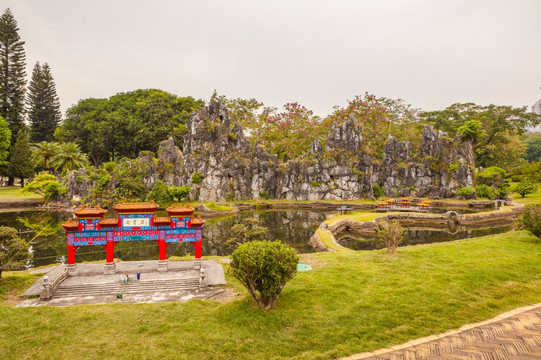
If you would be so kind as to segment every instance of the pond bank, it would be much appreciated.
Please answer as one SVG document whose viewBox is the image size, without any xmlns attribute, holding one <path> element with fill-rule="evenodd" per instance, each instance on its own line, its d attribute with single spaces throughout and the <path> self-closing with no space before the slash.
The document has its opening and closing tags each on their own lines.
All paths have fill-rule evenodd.
<svg viewBox="0 0 541 360">
<path fill-rule="evenodd" d="M 457 226 L 478 226 L 507 223 L 510 224 L 521 215 L 524 209 L 524 205 L 516 205 L 498 210 L 481 213 L 467 214 L 459 214 L 454 211 L 449 211 L 444 214 L 433 214 L 408 212 L 400 213 L 389 213 L 375 218 L 371 220 L 362 221 L 348 218 L 347 215 L 335 220 L 331 219 L 321 224 L 317 231 L 310 238 L 309 243 L 318 251 L 333 251 L 345 249 L 335 240 L 349 235 L 355 237 L 375 237 L 378 228 L 377 221 L 384 220 L 397 220 L 404 226 L 445 227 L 450 225 Z"/>
</svg>

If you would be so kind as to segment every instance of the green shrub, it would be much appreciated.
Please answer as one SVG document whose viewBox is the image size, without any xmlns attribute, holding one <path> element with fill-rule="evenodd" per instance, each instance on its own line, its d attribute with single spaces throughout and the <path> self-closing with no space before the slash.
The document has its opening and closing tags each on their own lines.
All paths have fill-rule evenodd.
<svg viewBox="0 0 541 360">
<path fill-rule="evenodd" d="M 111 173 L 117 170 L 117 164 L 114 162 L 108 162 L 104 164 L 104 168 L 107 172 Z"/>
<path fill-rule="evenodd" d="M 176 201 L 180 202 L 181 201 L 189 195 L 191 190 L 191 186 L 182 186 L 178 187 L 176 186 L 172 186 L 170 187 L 169 188 L 169 193 L 172 198 Z"/>
<path fill-rule="evenodd" d="M 102 175 L 104 176 L 100 176 L 97 180 L 97 184 L 99 188 L 100 188 L 104 189 L 111 180 L 111 178 L 107 175 Z"/>
<path fill-rule="evenodd" d="M 169 205 L 174 201 L 170 194 L 167 185 L 161 181 L 157 181 L 152 189 L 148 195 L 148 200 L 152 200 L 159 204 L 163 207 Z"/>
<path fill-rule="evenodd" d="M 476 193 L 478 198 L 486 198 L 491 200 L 494 199 L 494 190 L 492 187 L 485 184 L 483 184 L 475 186 Z"/>
<path fill-rule="evenodd" d="M 460 163 L 456 163 L 449 165 L 449 168 L 450 172 L 456 172 L 458 169 L 460 165 Z"/>
<path fill-rule="evenodd" d="M 511 181 L 514 182 L 519 182 L 523 180 L 523 176 L 521 175 L 512 175 L 511 177 Z"/>
<path fill-rule="evenodd" d="M 33 256 L 28 250 L 30 245 L 25 240 L 19 237 L 16 229 L 11 227 L 4 226 L 0 226 L 0 279 L 2 275 L 3 270 L 17 270 L 24 269 L 27 260 Z"/>
<path fill-rule="evenodd" d="M 269 197 L 269 195 L 267 191 L 263 191 L 259 193 L 259 197 L 262 199 L 268 199 Z"/>
<path fill-rule="evenodd" d="M 311 181 L 311 186 L 314 187 L 320 187 L 323 185 L 319 182 L 315 181 Z"/>
<path fill-rule="evenodd" d="M 45 186 L 44 191 L 44 197 L 46 202 L 49 202 L 54 200 L 58 198 L 57 197 L 61 195 L 66 195 L 67 191 L 62 185 L 55 181 L 51 181 Z"/>
<path fill-rule="evenodd" d="M 376 234 L 376 239 L 382 243 L 387 247 L 387 251 L 390 255 L 396 253 L 398 245 L 402 242 L 404 235 L 405 230 L 400 224 L 397 220 L 388 221 L 386 220 L 382 220 L 378 222 L 379 228 Z"/>
<path fill-rule="evenodd" d="M 520 220 L 522 227 L 531 232 L 536 236 L 541 238 L 541 204 L 530 204 L 526 205 L 522 216 Z"/>
<path fill-rule="evenodd" d="M 488 167 L 481 172 L 476 175 L 477 182 L 480 184 L 491 185 L 499 185 L 507 175 L 506 171 L 504 169 L 497 167 Z"/>
<path fill-rule="evenodd" d="M 523 198 L 528 194 L 533 193 L 535 190 L 535 186 L 528 180 L 523 180 L 514 186 L 513 192 L 520 194 Z"/>
<path fill-rule="evenodd" d="M 198 184 L 202 182 L 203 178 L 202 174 L 198 172 L 196 172 L 192 175 L 191 182 L 194 184 Z"/>
<path fill-rule="evenodd" d="M 226 197 L 226 201 L 234 201 L 235 199 L 235 194 L 233 193 L 229 193 Z"/>
<path fill-rule="evenodd" d="M 296 271 L 299 258 L 294 249 L 277 241 L 272 242 L 262 241 L 254 241 L 245 243 L 235 250 L 231 256 L 231 260 L 230 268 L 233 276 L 243 284 L 259 307 L 266 309 L 273 309 L 275 305 L 276 300 L 286 284 L 290 280 L 296 275 Z"/>
<path fill-rule="evenodd" d="M 374 196 L 376 199 L 382 196 L 383 196 L 383 190 L 381 186 L 379 185 L 374 185 L 373 188 L 373 192 Z"/>
<path fill-rule="evenodd" d="M 456 191 L 456 194 L 463 197 L 468 198 L 472 195 L 474 189 L 470 187 L 464 186 L 462 187 Z"/>
</svg>

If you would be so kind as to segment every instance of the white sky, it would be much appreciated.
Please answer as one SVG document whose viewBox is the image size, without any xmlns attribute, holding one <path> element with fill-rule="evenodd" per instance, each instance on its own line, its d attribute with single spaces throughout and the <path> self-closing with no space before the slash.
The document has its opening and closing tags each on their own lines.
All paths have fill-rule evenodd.
<svg viewBox="0 0 541 360">
<path fill-rule="evenodd" d="M 396 99 L 400 98 L 424 110 L 442 109 L 456 102 L 521 106 L 530 106 L 541 97 L 541 0 L 457 0 L 283 1 L 261 1 L 97 0 L 87 1 L 65 0 L 1 0 L 0 12 L 9 6 L 17 20 L 26 49 L 28 78 L 36 61 L 48 62 L 52 70 L 63 111 L 81 99 L 89 97 L 108 97 L 117 93 L 143 88 L 157 88 L 182 96 L 191 96 L 208 100 L 214 89 L 229 97 L 255 98 L 270 106 L 279 106 L 296 100 L 322 117 L 329 114 L 334 105 L 344 106 L 347 100 L 365 92 Z"/>
</svg>

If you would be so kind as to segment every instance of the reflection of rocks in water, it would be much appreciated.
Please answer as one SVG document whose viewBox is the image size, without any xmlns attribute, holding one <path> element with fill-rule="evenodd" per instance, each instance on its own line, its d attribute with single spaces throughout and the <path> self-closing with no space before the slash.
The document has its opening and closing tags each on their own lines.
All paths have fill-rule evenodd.
<svg viewBox="0 0 541 360">
<path fill-rule="evenodd" d="M 265 239 L 271 241 L 278 239 L 294 248 L 300 253 L 313 252 L 312 248 L 307 242 L 310 237 L 313 233 L 313 228 L 318 226 L 325 218 L 325 214 L 321 213 L 305 211 L 268 211 L 264 212 L 254 211 L 246 211 L 234 216 L 221 219 L 216 219 L 211 222 L 207 222 L 203 230 L 203 241 L 202 248 L 203 255 L 229 255 L 235 248 L 226 246 L 225 241 L 231 237 L 230 228 L 234 225 L 241 222 L 244 218 L 253 217 L 259 220 L 259 226 L 267 227 L 268 231 L 265 235 Z"/>
<path fill-rule="evenodd" d="M 203 229 L 202 256 L 221 256 L 230 254 L 235 248 L 226 246 L 225 242 L 230 236 L 230 228 L 247 217 L 256 217 L 259 221 L 259 226 L 263 226 L 269 229 L 264 239 L 271 240 L 278 239 L 294 248 L 300 253 L 313 251 L 312 247 L 308 244 L 308 240 L 320 224 L 325 218 L 325 214 L 307 211 L 248 211 L 232 216 L 208 220 Z M 61 223 L 72 216 L 70 213 L 34 211 L 4 212 L 0 218 L 0 226 L 11 226 L 23 231 L 27 230 L 24 225 L 17 221 L 17 217 L 24 217 L 34 224 L 43 221 L 53 222 L 51 226 L 57 226 L 61 229 L 49 236 L 38 236 L 32 243 L 32 250 L 35 258 L 26 265 L 30 267 L 42 266 L 65 261 L 67 252 L 65 232 L 60 227 Z M 158 245 L 153 241 L 128 241 L 118 243 L 114 250 L 115 258 L 127 261 L 148 260 L 156 260 L 159 256 Z M 95 261 L 105 262 L 106 254 L 103 246 L 81 246 L 76 252 L 76 262 Z M 194 245 L 190 243 L 173 243 L 167 246 L 166 256 L 194 256 Z M 21 235 L 29 242 L 35 235 L 32 231 Z M 156 216 L 167 216 L 164 212 L 158 211 Z"/>
<path fill-rule="evenodd" d="M 507 232 L 512 230 L 512 225 L 503 225 L 505 226 L 490 227 L 482 226 L 474 227 L 456 226 L 456 229 L 436 228 L 410 227 L 406 227 L 404 239 L 400 246 L 423 244 L 431 243 L 444 242 L 496 234 Z M 351 234 L 345 233 L 337 241 L 341 246 L 356 250 L 370 250 L 383 248 L 384 246 L 378 243 L 374 238 L 366 237 L 363 238 L 355 237 Z"/>
</svg>

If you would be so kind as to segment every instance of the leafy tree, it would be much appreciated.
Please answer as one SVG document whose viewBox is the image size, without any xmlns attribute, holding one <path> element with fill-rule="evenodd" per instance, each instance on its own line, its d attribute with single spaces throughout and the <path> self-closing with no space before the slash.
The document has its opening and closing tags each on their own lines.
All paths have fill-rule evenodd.
<svg viewBox="0 0 541 360">
<path fill-rule="evenodd" d="M 273 309 L 275 305 L 276 300 L 286 284 L 290 280 L 296 275 L 298 260 L 298 256 L 292 248 L 283 244 L 278 240 L 273 242 L 261 241 L 254 241 L 245 243 L 232 253 L 230 268 L 233 276 L 239 280 L 246 288 L 259 307 L 266 309 Z"/>
<path fill-rule="evenodd" d="M 402 242 L 404 235 L 405 230 L 400 224 L 397 220 L 387 221 L 383 220 L 378 223 L 379 228 L 376 235 L 376 239 L 384 244 L 387 248 L 387 253 L 392 254 L 396 254 L 398 245 Z"/>
<path fill-rule="evenodd" d="M 51 159 L 50 163 L 54 168 L 56 170 L 60 170 L 63 172 L 70 170 L 76 170 L 84 167 L 87 162 L 87 156 L 81 152 L 80 147 L 76 144 L 72 142 L 68 142 L 59 145 L 57 153 Z"/>
<path fill-rule="evenodd" d="M 6 120 L 0 116 L 0 169 L 4 168 L 7 164 L 7 160 L 9 155 L 9 151 L 11 142 L 11 132 L 8 125 Z"/>
<path fill-rule="evenodd" d="M 66 193 L 66 189 L 61 186 L 56 180 L 55 176 L 48 174 L 40 174 L 35 177 L 32 182 L 31 182 L 24 187 L 22 191 L 25 192 L 32 192 L 42 196 L 44 196 L 46 202 L 49 202 L 58 196 Z"/>
<path fill-rule="evenodd" d="M 116 94 L 108 99 L 85 99 L 68 109 L 63 123 L 54 134 L 56 138 L 63 141 L 72 141 L 80 144 L 82 151 L 88 153 L 96 167 L 103 161 L 114 161 L 124 157 L 134 158 L 143 150 L 157 152 L 160 142 L 172 135 L 177 145 L 182 146 L 183 137 L 187 130 L 186 126 L 192 113 L 197 110 L 205 103 L 201 100 L 196 100 L 191 97 L 179 97 L 160 90 L 148 89 Z"/>
<path fill-rule="evenodd" d="M 191 186 L 179 186 L 181 187 L 174 186 L 170 186 L 169 189 L 169 193 L 174 200 L 178 202 L 182 201 L 182 200 L 188 196 L 189 196 L 191 190 Z"/>
<path fill-rule="evenodd" d="M 52 173 L 53 167 L 51 163 L 52 159 L 56 156 L 59 151 L 60 147 L 58 143 L 43 141 L 33 146 L 32 157 L 33 165 L 37 171 L 44 170 Z"/>
<path fill-rule="evenodd" d="M 535 187 L 529 180 L 525 179 L 516 184 L 513 190 L 515 193 L 520 194 L 523 199 L 527 194 L 533 193 L 535 191 Z"/>
<path fill-rule="evenodd" d="M 526 139 L 525 143 L 527 148 L 526 150 L 525 159 L 530 162 L 535 161 L 541 161 L 541 133 L 535 133 L 526 136 Z"/>
<path fill-rule="evenodd" d="M 24 268 L 26 262 L 31 256 L 28 250 L 30 245 L 23 239 L 19 237 L 15 228 L 3 226 L 0 226 L 0 279 L 4 270 L 16 270 Z"/>
<path fill-rule="evenodd" d="M 24 187 L 24 179 L 29 178 L 34 174 L 31 157 L 32 155 L 29 145 L 27 132 L 22 129 L 20 129 L 14 146 L 11 152 L 10 162 L 8 168 L 8 172 L 11 177 L 16 177 L 20 178 L 21 182 L 21 187 Z"/>
<path fill-rule="evenodd" d="M 494 105 L 482 106 L 471 103 L 455 104 L 441 111 L 426 112 L 421 115 L 426 122 L 441 130 L 446 131 L 451 137 L 460 134 L 465 139 L 472 141 L 476 156 L 477 165 L 484 166 L 498 165 L 499 164 L 490 162 L 490 158 L 485 160 L 480 154 L 486 153 L 488 148 L 496 149 L 508 158 L 520 156 L 512 145 L 512 137 L 516 135 L 523 135 L 528 127 L 535 126 L 541 122 L 541 117 L 536 114 L 527 112 L 527 107 L 517 108 L 509 106 L 500 106 Z"/>
<path fill-rule="evenodd" d="M 364 149 L 380 157 L 383 152 L 383 147 L 389 134 L 391 134 L 400 140 L 409 140 L 415 144 L 419 142 L 420 135 L 422 131 L 422 126 L 418 120 L 418 110 L 406 104 L 401 100 L 395 100 L 383 97 L 377 97 L 371 94 L 366 93 L 363 95 L 358 95 L 352 100 L 348 100 L 348 105 L 344 108 L 335 107 L 335 111 L 328 117 L 324 121 L 329 125 L 335 122 L 342 122 L 352 114 L 362 128 L 363 136 Z"/>
<path fill-rule="evenodd" d="M 168 186 L 164 183 L 158 179 L 154 185 L 152 189 L 148 195 L 148 200 L 152 200 L 161 205 L 162 206 L 167 206 L 173 203 L 173 199 L 169 193 Z"/>
<path fill-rule="evenodd" d="M 11 147 L 15 142 L 15 136 L 24 125 L 24 100 L 26 88 L 26 69 L 24 46 L 24 41 L 21 40 L 18 33 L 19 29 L 16 21 L 10 9 L 8 7 L 0 17 L 0 116 L 6 119 L 12 134 L 11 141 Z M 10 174 L 8 182 L 9 185 L 13 185 L 15 179 Z"/>
<path fill-rule="evenodd" d="M 243 219 L 241 223 L 235 224 L 231 229 L 231 237 L 225 242 L 231 245 L 239 245 L 249 241 L 259 240 L 263 240 L 263 236 L 268 232 L 268 228 L 266 227 L 259 226 L 259 220 L 253 217 L 249 217 L 244 219 Z"/>
<path fill-rule="evenodd" d="M 27 100 L 28 112 L 28 116 L 31 126 L 30 138 L 32 142 L 49 141 L 53 141 L 56 127 L 60 124 L 61 120 L 60 103 L 56 91 L 56 87 L 49 65 L 46 63 L 41 66 L 38 61 L 34 67 L 31 80 L 28 89 L 29 91 Z"/>
</svg>

